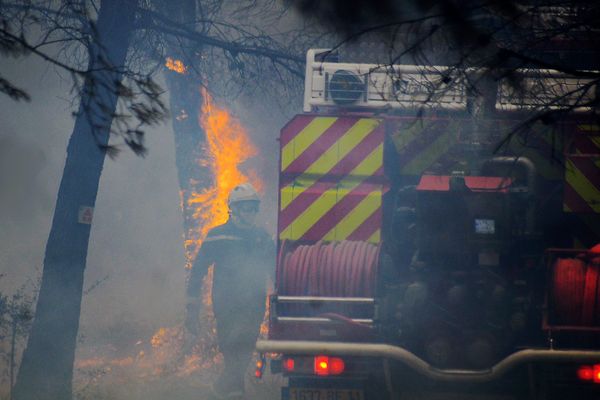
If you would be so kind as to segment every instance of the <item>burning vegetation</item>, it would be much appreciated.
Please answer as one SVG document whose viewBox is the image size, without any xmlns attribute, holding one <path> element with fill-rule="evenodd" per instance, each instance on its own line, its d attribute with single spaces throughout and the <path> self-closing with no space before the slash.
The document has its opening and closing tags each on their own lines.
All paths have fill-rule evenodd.
<svg viewBox="0 0 600 400">
<path fill-rule="evenodd" d="M 202 96 L 204 100 L 199 118 L 199 122 L 206 134 L 207 159 L 198 161 L 204 165 L 208 165 L 213 172 L 214 180 L 213 186 L 191 194 L 186 206 L 193 211 L 194 220 L 198 221 L 197 228 L 188 233 L 185 245 L 187 258 L 189 267 L 194 260 L 204 238 L 210 229 L 226 222 L 228 218 L 227 200 L 229 193 L 235 186 L 248 181 L 260 192 L 263 187 L 262 183 L 253 172 L 245 173 L 240 170 L 239 166 L 252 157 L 257 156 L 257 150 L 249 138 L 245 129 L 238 120 L 231 115 L 229 111 L 216 105 L 208 92 L 202 88 Z"/>
<path fill-rule="evenodd" d="M 187 69 L 183 62 L 180 60 L 176 60 L 169 57 L 166 58 L 165 67 L 168 68 L 168 69 L 178 73 L 183 74 L 187 71 Z"/>
<path fill-rule="evenodd" d="M 203 283 L 203 303 L 201 331 L 196 343 L 186 343 L 183 326 L 159 327 L 151 338 L 138 341 L 128 353 L 116 356 L 114 351 L 82 351 L 76 365 L 75 387 L 79 398 L 96 398 L 99 388 L 116 384 L 144 386 L 147 391 L 147 384 L 168 381 L 178 385 L 182 379 L 186 380 L 186 386 L 197 389 L 214 379 L 222 367 L 222 357 L 216 345 L 216 330 L 212 308 L 211 293 L 213 273 L 212 266 Z M 185 233 L 186 268 L 189 270 L 208 231 L 212 228 L 226 222 L 228 218 L 227 197 L 232 188 L 244 182 L 250 182 L 260 191 L 264 185 L 253 171 L 246 172 L 241 169 L 243 163 L 258 153 L 242 124 L 226 108 L 218 106 L 206 90 L 201 88 L 203 101 L 198 122 L 206 137 L 204 153 L 208 157 L 197 161 L 200 166 L 208 167 L 213 175 L 213 184 L 209 187 L 194 191 L 188 197 L 181 194 L 183 211 L 191 213 L 196 224 Z M 185 65 L 180 61 L 168 58 L 166 67 L 178 73 L 185 73 Z M 262 324 L 261 335 L 266 334 L 266 324 Z M 99 396 L 114 397 L 110 393 Z"/>
</svg>

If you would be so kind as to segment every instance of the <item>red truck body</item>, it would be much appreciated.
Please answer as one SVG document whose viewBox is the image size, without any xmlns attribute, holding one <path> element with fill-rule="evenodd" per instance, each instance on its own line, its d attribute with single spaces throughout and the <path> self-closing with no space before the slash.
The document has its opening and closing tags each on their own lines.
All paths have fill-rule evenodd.
<svg viewBox="0 0 600 400">
<path fill-rule="evenodd" d="M 591 248 L 600 242 L 600 128 L 588 119 L 585 110 L 575 110 L 550 124 L 528 122 L 535 104 L 526 99 L 512 100 L 502 82 L 498 83 L 495 106 L 487 114 L 472 110 L 466 91 L 450 86 L 438 95 L 422 95 L 441 67 L 397 66 L 396 75 L 379 73 L 375 66 L 316 61 L 319 51 L 308 52 L 305 113 L 295 116 L 281 131 L 278 253 L 275 292 L 272 297 L 269 338 L 256 344 L 260 353 L 273 353 L 272 370 L 290 378 L 281 396 L 294 400 L 397 398 L 409 393 L 482 391 L 535 398 L 564 390 L 581 398 L 600 394 L 600 251 Z M 581 84 L 547 70 L 533 81 Z"/>
</svg>

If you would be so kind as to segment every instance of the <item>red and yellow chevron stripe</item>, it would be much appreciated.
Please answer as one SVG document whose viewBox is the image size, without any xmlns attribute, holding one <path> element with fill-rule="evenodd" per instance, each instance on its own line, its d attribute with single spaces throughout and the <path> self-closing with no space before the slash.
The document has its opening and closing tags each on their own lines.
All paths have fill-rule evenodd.
<svg viewBox="0 0 600 400">
<path fill-rule="evenodd" d="M 457 122 L 449 119 L 426 119 L 418 120 L 414 118 L 400 118 L 392 122 L 392 138 L 399 156 L 399 167 L 401 175 L 408 175 L 419 176 L 436 164 L 445 162 L 444 158 L 453 145 L 457 143 L 461 125 Z"/>
<path fill-rule="evenodd" d="M 562 158 L 563 148 L 560 140 L 564 135 L 540 123 L 535 125 L 513 137 L 509 144 L 501 149 L 501 152 L 495 153 L 496 146 L 519 125 L 519 121 L 509 120 L 489 120 L 479 121 L 476 127 L 470 119 L 442 117 L 434 118 L 398 118 L 390 119 L 391 136 L 398 153 L 400 175 L 418 176 L 428 173 L 445 174 L 459 167 L 465 159 L 464 149 L 459 146 L 473 141 L 470 131 L 476 130 L 482 145 L 488 147 L 490 158 L 499 155 L 511 155 L 529 158 L 534 163 L 537 173 L 546 180 L 563 180 Z"/>
<path fill-rule="evenodd" d="M 380 241 L 382 196 L 385 190 L 383 175 L 383 153 L 384 131 L 382 121 L 376 118 L 334 117 L 302 115 L 295 117 L 281 132 L 281 159 L 280 202 L 278 231 L 280 239 L 317 241 L 322 240 L 331 241 L 358 240 L 376 243 Z"/>
<path fill-rule="evenodd" d="M 574 133 L 572 145 L 570 153 L 566 155 L 565 168 L 564 211 L 578 213 L 600 213 L 600 126 L 594 125 L 578 125 Z"/>
<path fill-rule="evenodd" d="M 548 181 L 559 181 L 563 179 L 563 168 L 564 162 L 563 158 L 564 146 L 563 140 L 566 136 L 564 132 L 567 128 L 559 124 L 551 127 L 540 122 L 530 127 L 529 129 L 521 131 L 511 139 L 508 149 L 508 153 L 512 155 L 527 158 L 532 161 L 535 166 L 537 174 L 542 178 Z M 509 125 L 503 128 L 503 134 L 505 135 L 513 130 L 515 124 L 519 125 L 519 122 L 511 121 Z"/>
</svg>

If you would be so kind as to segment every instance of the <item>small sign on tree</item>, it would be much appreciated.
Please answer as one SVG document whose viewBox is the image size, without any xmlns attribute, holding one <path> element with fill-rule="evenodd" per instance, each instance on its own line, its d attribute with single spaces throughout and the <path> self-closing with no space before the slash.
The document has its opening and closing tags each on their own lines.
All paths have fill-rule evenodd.
<svg viewBox="0 0 600 400">
<path fill-rule="evenodd" d="M 92 222 L 93 216 L 93 212 L 94 208 L 93 207 L 85 206 L 80 206 L 78 216 L 78 222 L 82 224 L 91 224 Z"/>
</svg>

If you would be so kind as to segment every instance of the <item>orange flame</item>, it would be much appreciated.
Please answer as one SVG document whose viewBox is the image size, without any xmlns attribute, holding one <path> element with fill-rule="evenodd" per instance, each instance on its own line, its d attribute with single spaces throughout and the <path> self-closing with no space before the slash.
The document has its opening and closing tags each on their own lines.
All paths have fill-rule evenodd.
<svg viewBox="0 0 600 400">
<path fill-rule="evenodd" d="M 249 182 L 260 192 L 264 186 L 254 171 L 242 172 L 239 167 L 246 161 L 257 154 L 257 149 L 250 140 L 247 132 L 240 122 L 224 108 L 217 106 L 205 88 L 201 89 L 203 102 L 198 122 L 206 134 L 206 159 L 200 161 L 211 169 L 213 176 L 213 185 L 199 192 L 193 191 L 188 198 L 185 205 L 194 211 L 192 217 L 198 223 L 187 235 L 185 246 L 188 264 L 187 268 L 191 267 L 204 238 L 210 229 L 226 222 L 229 218 L 227 200 L 232 189 L 242 183 Z M 202 353 L 203 363 L 196 359 L 186 359 L 183 369 L 188 373 L 209 364 L 216 365 L 222 362 L 222 357 L 215 344 L 216 329 L 212 307 L 212 283 L 213 269 L 211 265 L 204 280 L 202 289 L 204 309 L 204 331 L 196 348 Z"/>
<path fill-rule="evenodd" d="M 186 74 L 187 68 L 181 60 L 176 60 L 169 57 L 167 57 L 166 60 L 165 65 L 168 69 L 183 75 L 185 72 Z"/>
<path fill-rule="evenodd" d="M 216 105 L 206 90 L 202 90 L 203 102 L 199 122 L 206 135 L 206 159 L 198 161 L 210 167 L 213 175 L 213 185 L 198 192 L 195 191 L 185 200 L 182 192 L 182 206 L 193 210 L 193 218 L 198 222 L 197 227 L 187 233 L 185 245 L 188 269 L 192 265 L 203 240 L 210 229 L 227 221 L 228 217 L 227 199 L 230 191 L 239 184 L 249 181 L 260 192 L 264 186 L 253 171 L 241 172 L 240 165 L 258 153 L 240 122 L 225 109 Z M 139 341 L 136 345 L 136 354 L 128 357 L 113 359 L 94 357 L 78 360 L 76 367 L 81 370 L 78 380 L 85 378 L 85 372 L 99 371 L 97 380 L 111 372 L 111 376 L 121 379 L 131 377 L 124 372 L 128 371 L 140 379 L 146 379 L 171 374 L 182 377 L 200 373 L 206 374 L 222 367 L 223 359 L 215 343 L 216 330 L 212 308 L 211 294 L 213 270 L 211 266 L 204 282 L 202 290 L 204 307 L 203 324 L 204 334 L 200 336 L 192 354 L 182 355 L 181 351 L 184 343 L 184 327 L 180 326 L 158 329 L 148 342 Z M 185 66 L 179 61 L 168 58 L 166 67 L 180 73 L 185 73 Z M 264 334 L 267 327 L 264 323 L 260 331 Z"/>
<path fill-rule="evenodd" d="M 195 232 L 189 232 L 185 245 L 189 268 L 202 242 L 210 229 L 226 222 L 228 218 L 228 212 L 227 199 L 230 192 L 234 187 L 242 183 L 249 182 L 260 192 L 263 186 L 255 173 L 250 172 L 246 174 L 239 169 L 240 165 L 257 154 L 257 150 L 249 138 L 245 129 L 238 120 L 225 109 L 217 106 L 208 92 L 202 88 L 203 106 L 198 120 L 206 135 L 206 148 L 208 155 L 208 159 L 201 162 L 209 165 L 213 173 L 214 183 L 212 187 L 191 194 L 187 202 L 187 206 L 193 209 L 193 218 L 199 222 Z"/>
</svg>

